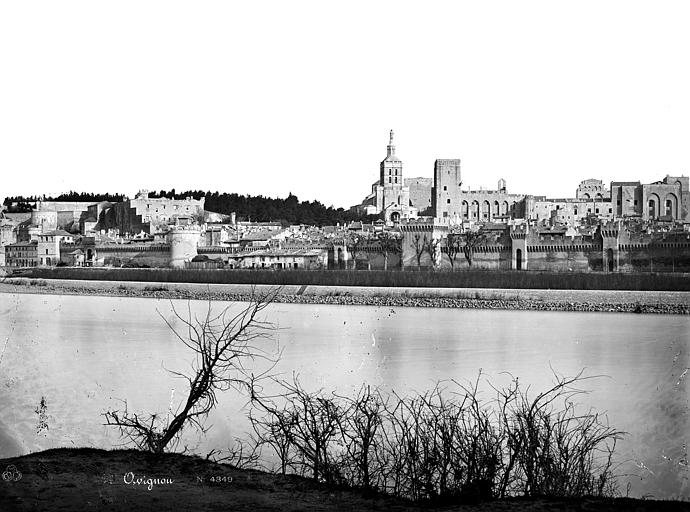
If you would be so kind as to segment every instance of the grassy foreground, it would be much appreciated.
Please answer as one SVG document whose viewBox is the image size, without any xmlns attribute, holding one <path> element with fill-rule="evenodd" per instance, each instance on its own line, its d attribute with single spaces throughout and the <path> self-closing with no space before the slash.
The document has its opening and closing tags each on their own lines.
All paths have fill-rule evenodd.
<svg viewBox="0 0 690 512">
<path fill-rule="evenodd" d="M 276 475 L 253 470 L 240 470 L 197 457 L 175 454 L 156 455 L 132 450 L 107 451 L 89 448 L 59 448 L 8 459 L 0 459 L 0 469 L 6 478 L 0 479 L 0 511 L 52 511 L 95 510 L 128 511 L 132 510 L 181 511 L 225 510 L 234 511 L 307 510 L 311 511 L 362 510 L 409 511 L 418 510 L 499 511 L 544 511 L 548 510 L 571 511 L 587 510 L 592 511 L 673 511 L 690 510 L 690 502 L 592 498 L 570 499 L 546 498 L 525 498 L 447 506 L 440 504 L 417 505 L 388 497 L 365 494 L 359 491 L 329 487 L 301 477 Z"/>
</svg>

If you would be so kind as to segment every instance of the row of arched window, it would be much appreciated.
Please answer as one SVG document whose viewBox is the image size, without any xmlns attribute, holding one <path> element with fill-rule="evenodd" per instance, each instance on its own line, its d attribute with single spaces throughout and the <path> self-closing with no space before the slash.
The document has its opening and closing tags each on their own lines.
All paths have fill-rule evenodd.
<svg viewBox="0 0 690 512">
<path fill-rule="evenodd" d="M 649 218 L 652 219 L 662 216 L 666 216 L 674 218 L 677 218 L 677 199 L 675 195 L 670 193 L 666 195 L 663 204 L 658 194 L 652 193 L 649 197 L 647 203 L 647 213 Z"/>
<path fill-rule="evenodd" d="M 490 220 L 498 216 L 508 215 L 511 207 L 507 201 L 500 202 L 498 201 L 494 201 L 493 205 L 487 200 L 483 201 L 481 204 L 475 200 L 471 204 L 466 201 L 462 201 L 461 208 L 462 217 L 466 219 L 483 220 Z"/>
</svg>

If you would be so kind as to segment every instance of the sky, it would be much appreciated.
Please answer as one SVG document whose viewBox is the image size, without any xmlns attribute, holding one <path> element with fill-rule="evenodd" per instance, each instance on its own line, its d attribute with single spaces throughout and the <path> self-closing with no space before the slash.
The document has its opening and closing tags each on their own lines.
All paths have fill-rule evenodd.
<svg viewBox="0 0 690 512">
<path fill-rule="evenodd" d="M 654 182 L 668 175 L 690 174 L 690 5 L 685 2 L 556 2 L 274 1 L 238 2 L 106 1 L 0 2 L 0 196 L 54 194 L 68 191 L 117 192 L 132 196 L 140 189 L 196 189 L 280 197 L 289 194 L 342 208 L 358 204 L 371 190 L 392 129 L 405 177 L 432 177 L 435 158 L 461 158 L 464 188 L 495 188 L 499 178 L 506 179 L 509 192 L 572 198 L 579 182 L 585 179 Z"/>
</svg>

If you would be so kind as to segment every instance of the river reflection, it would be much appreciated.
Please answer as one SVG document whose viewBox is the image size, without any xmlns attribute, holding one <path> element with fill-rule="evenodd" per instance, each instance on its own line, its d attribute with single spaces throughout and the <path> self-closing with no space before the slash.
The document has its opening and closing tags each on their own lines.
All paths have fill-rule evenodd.
<svg viewBox="0 0 690 512">
<path fill-rule="evenodd" d="M 473 310 L 273 304 L 267 310 L 268 317 L 278 328 L 265 348 L 272 354 L 283 353 L 274 371 L 289 379 L 296 372 L 306 387 L 349 392 L 366 383 L 397 391 L 424 390 L 443 379 L 474 380 L 480 370 L 498 385 L 509 382 L 508 372 L 538 393 L 553 383 L 552 370 L 571 377 L 584 368 L 587 375 L 603 375 L 584 384 L 591 392 L 580 397 L 581 406 L 606 413 L 612 426 L 629 433 L 617 447 L 624 494 L 629 481 L 632 496 L 679 497 L 690 499 L 687 446 L 690 429 L 688 382 L 690 317 L 677 316 L 558 312 Z M 111 447 L 120 441 L 114 432 L 102 426 L 104 409 L 122 407 L 126 398 L 128 408 L 163 412 L 184 393 L 183 381 L 168 374 L 165 369 L 188 370 L 191 359 L 184 346 L 173 336 L 157 312 L 172 318 L 169 301 L 137 298 L 0 294 L 0 457 L 58 446 L 84 446 Z M 206 437 L 190 436 L 184 440 L 199 453 L 228 446 L 233 436 L 242 436 L 247 428 L 242 398 L 227 393 L 209 419 L 213 427 Z M 38 432 L 36 408 L 42 397 L 46 399 L 49 429 Z M 207 304 L 193 301 L 191 310 L 202 313 Z M 186 301 L 174 303 L 186 310 Z"/>
</svg>

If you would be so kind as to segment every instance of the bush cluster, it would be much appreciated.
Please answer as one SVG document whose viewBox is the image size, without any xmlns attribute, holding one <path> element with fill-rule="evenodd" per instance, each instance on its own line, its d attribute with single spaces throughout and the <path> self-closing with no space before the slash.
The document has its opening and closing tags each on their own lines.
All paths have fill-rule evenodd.
<svg viewBox="0 0 690 512">
<path fill-rule="evenodd" d="M 484 400 L 478 390 L 479 377 L 474 384 L 461 385 L 455 382 L 439 384 L 432 390 L 404 397 L 363 386 L 354 397 L 308 391 L 296 380 L 280 383 L 282 392 L 270 400 L 254 398 L 255 408 L 250 417 L 255 434 L 255 448 L 268 450 L 272 458 L 278 461 L 273 469 L 283 473 L 294 473 L 333 485 L 349 486 L 419 501 L 452 502 L 522 496 L 607 496 L 615 493 L 612 455 L 615 444 L 622 434 L 612 428 L 593 412 L 579 413 L 573 404 L 572 397 L 581 392 L 573 387 L 583 378 L 579 375 L 574 378 L 559 378 L 552 388 L 531 399 L 515 378 L 506 388 L 495 389 L 495 398 Z"/>
</svg>

